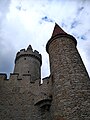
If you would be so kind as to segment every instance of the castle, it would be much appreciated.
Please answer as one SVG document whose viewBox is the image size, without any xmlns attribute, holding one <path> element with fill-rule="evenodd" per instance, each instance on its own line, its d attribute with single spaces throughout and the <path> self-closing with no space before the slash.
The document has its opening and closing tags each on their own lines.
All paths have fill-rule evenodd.
<svg viewBox="0 0 90 120">
<path fill-rule="evenodd" d="M 90 80 L 88 74 L 80 56 L 76 47 L 77 43 L 76 39 L 72 36 L 63 31 L 56 23 L 51 37 L 46 46 L 46 50 L 49 55 L 50 63 L 50 76 L 43 79 L 43 84 L 40 83 L 41 79 L 41 73 L 42 57 L 37 50 L 33 51 L 33 50 L 30 44 L 27 49 L 28 50 L 23 49 L 18 52 L 16 56 L 15 63 L 14 72 L 10 74 L 10 77 L 8 81 L 7 78 L 6 74 L 0 74 L 0 120 L 90 120 Z"/>
</svg>

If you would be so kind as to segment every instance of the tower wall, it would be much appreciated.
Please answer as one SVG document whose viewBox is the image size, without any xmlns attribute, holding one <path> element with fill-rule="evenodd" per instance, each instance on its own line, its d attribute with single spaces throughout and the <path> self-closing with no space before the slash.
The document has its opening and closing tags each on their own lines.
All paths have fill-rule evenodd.
<svg viewBox="0 0 90 120">
<path fill-rule="evenodd" d="M 33 79 L 33 81 L 37 79 L 41 78 L 41 67 L 42 61 L 41 54 L 39 54 L 39 52 L 35 50 L 34 52 L 31 47 L 30 45 L 27 49 L 26 51 L 25 49 L 19 50 L 21 51 L 17 53 L 15 61 L 15 66 L 14 73 L 19 73 L 19 76 L 26 75 L 24 74 L 29 74 L 31 78 L 32 81 Z"/>
<path fill-rule="evenodd" d="M 52 116 L 52 120 L 89 120 L 90 118 L 90 97 L 89 99 L 90 93 L 89 94 L 90 88 L 90 80 L 88 74 L 80 56 L 76 47 L 77 42 L 76 42 L 75 38 L 70 35 L 66 34 L 60 34 L 56 35 L 49 40 L 46 47 L 48 54 L 49 52 L 50 62 L 50 66 L 52 79 L 53 83 L 52 87 L 53 93 L 53 99 L 51 109 Z"/>
</svg>

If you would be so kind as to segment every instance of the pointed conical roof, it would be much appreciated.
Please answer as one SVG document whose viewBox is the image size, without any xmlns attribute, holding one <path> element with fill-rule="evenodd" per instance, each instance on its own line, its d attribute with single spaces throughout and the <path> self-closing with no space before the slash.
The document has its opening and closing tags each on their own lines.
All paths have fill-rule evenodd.
<svg viewBox="0 0 90 120">
<path fill-rule="evenodd" d="M 75 45 L 77 45 L 77 41 L 76 40 L 72 35 L 68 34 L 56 23 L 55 22 L 55 26 L 51 37 L 49 41 L 47 42 L 46 46 L 46 50 L 49 54 L 48 47 L 49 49 L 49 46 L 53 40 L 57 40 L 54 38 L 58 38 L 57 37 L 59 38 L 62 37 L 66 37 L 72 39 L 75 43 Z"/>
<path fill-rule="evenodd" d="M 63 29 L 62 31 L 62 29 L 56 22 L 55 25 L 52 35 L 52 37 L 53 37 L 59 34 L 67 34 L 66 31 L 65 33 Z"/>
</svg>

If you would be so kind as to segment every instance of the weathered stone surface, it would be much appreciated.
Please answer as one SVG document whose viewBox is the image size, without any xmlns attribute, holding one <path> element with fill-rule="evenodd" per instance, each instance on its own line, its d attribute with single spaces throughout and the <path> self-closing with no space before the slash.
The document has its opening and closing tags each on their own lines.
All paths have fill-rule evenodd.
<svg viewBox="0 0 90 120">
<path fill-rule="evenodd" d="M 10 76 L 9 80 L 7 80 L 7 78 L 6 74 L 0 74 L 0 120 L 90 120 L 90 80 L 88 74 L 80 56 L 76 47 L 77 42 L 73 36 L 66 34 L 56 23 L 56 26 L 54 30 L 51 38 L 48 42 L 46 47 L 48 54 L 49 52 L 50 64 L 50 68 L 51 72 L 50 76 L 43 79 L 43 84 L 40 83 L 41 79 L 41 67 L 42 61 L 41 56 L 37 50 L 33 51 L 33 50 L 30 44 L 28 48 L 26 49 L 28 50 L 23 49 L 18 52 L 16 56 L 15 62 L 15 66 L 14 71 Z"/>
<path fill-rule="evenodd" d="M 52 36 L 48 43 L 47 44 L 47 52 L 49 53 L 50 61 L 51 74 L 53 77 L 53 84 L 52 88 L 53 90 L 52 95 L 53 93 L 53 99 L 51 107 L 51 111 L 52 119 L 54 120 L 58 118 L 59 120 L 58 116 L 62 117 L 59 119 L 72 120 L 80 120 L 84 119 L 86 120 L 90 119 L 90 96 L 90 87 L 87 86 L 90 86 L 90 80 L 88 74 L 80 56 L 76 47 L 76 39 L 69 35 L 64 33 L 65 34 L 59 34 L 55 36 Z"/>
</svg>

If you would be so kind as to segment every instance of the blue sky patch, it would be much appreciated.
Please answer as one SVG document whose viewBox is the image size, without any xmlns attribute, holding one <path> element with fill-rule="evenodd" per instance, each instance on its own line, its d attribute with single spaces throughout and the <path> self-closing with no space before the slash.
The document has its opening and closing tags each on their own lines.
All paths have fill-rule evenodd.
<svg viewBox="0 0 90 120">
<path fill-rule="evenodd" d="M 75 22 L 74 20 L 71 24 L 71 29 L 75 28 L 79 23 L 79 22 L 75 20 Z"/>
<path fill-rule="evenodd" d="M 62 22 L 61 25 L 63 27 L 67 27 L 67 25 L 66 24 Z"/>
<path fill-rule="evenodd" d="M 86 36 L 84 35 L 82 35 L 81 38 L 82 40 L 86 40 Z"/>
<path fill-rule="evenodd" d="M 42 20 L 46 22 L 52 22 L 54 21 L 46 16 L 41 18 L 43 19 Z"/>
<path fill-rule="evenodd" d="M 79 13 L 85 8 L 83 6 L 77 9 L 77 14 L 81 14 Z"/>
<path fill-rule="evenodd" d="M 79 8 L 78 11 L 80 12 L 85 8 L 83 6 Z"/>
</svg>

